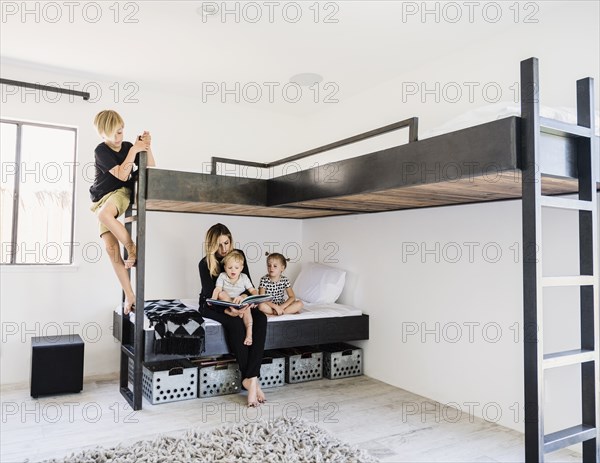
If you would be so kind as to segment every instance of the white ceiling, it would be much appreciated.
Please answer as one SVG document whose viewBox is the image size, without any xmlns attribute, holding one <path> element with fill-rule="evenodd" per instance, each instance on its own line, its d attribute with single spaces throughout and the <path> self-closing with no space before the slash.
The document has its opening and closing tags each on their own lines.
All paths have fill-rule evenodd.
<svg viewBox="0 0 600 463">
<path fill-rule="evenodd" d="M 407 8 L 423 8 L 424 2 L 378 1 L 299 2 L 237 2 L 153 1 L 121 2 L 117 9 L 111 1 L 94 3 L 101 9 L 89 5 L 95 2 L 77 2 L 69 11 L 68 2 L 31 2 L 26 6 L 31 12 L 23 16 L 23 2 L 2 2 L 18 9 L 14 14 L 4 6 L 0 35 L 0 51 L 3 62 L 42 68 L 87 78 L 127 81 L 161 87 L 166 90 L 199 92 L 203 82 L 226 82 L 230 85 L 256 82 L 265 90 L 264 82 L 275 82 L 282 86 L 295 74 L 305 72 L 321 73 L 325 82 L 334 82 L 345 96 L 354 95 L 438 58 L 460 52 L 461 48 L 475 41 L 488 40 L 517 26 L 510 7 L 514 2 L 502 2 L 501 19 L 495 23 L 489 20 L 495 9 L 482 10 L 482 6 L 493 2 L 473 2 L 479 6 L 469 12 L 468 2 L 450 2 L 459 7 L 431 1 L 426 8 L 439 9 L 439 17 L 432 13 L 423 18 L 420 13 L 409 15 Z M 574 2 L 550 2 L 537 12 L 523 4 L 519 7 L 521 24 L 527 13 L 534 16 L 564 14 L 564 5 Z M 214 4 L 221 10 L 204 18 L 197 10 Z M 222 15 L 224 6 L 240 13 L 239 20 L 232 14 Z M 286 111 L 301 113 L 301 105 L 288 105 Z M 300 4 L 301 18 L 296 22 L 292 21 L 297 8 Z M 325 22 L 328 14 L 336 22 Z M 314 15 L 318 8 L 320 16 L 316 22 Z M 460 20 L 452 22 L 458 13 L 462 14 Z M 15 80 L 19 76 L 1 75 Z M 259 20 L 254 19 L 259 11 L 262 15 Z"/>
</svg>

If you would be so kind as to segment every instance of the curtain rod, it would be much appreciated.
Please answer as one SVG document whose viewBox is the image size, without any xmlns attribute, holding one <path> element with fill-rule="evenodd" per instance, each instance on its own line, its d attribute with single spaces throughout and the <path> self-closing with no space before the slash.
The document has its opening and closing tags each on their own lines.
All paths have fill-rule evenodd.
<svg viewBox="0 0 600 463">
<path fill-rule="evenodd" d="M 90 96 L 90 92 L 83 92 L 70 89 L 63 89 L 63 88 L 44 85 L 39 84 L 0 78 L 0 84 L 11 85 L 20 87 L 29 88 L 42 91 L 49 91 L 64 94 L 77 96 L 82 97 L 85 101 L 89 100 Z"/>
</svg>

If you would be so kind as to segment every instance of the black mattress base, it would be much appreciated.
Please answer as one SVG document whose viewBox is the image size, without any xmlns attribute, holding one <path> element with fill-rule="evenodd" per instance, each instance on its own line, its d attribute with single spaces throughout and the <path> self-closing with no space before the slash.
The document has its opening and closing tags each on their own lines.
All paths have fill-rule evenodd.
<svg viewBox="0 0 600 463">
<path fill-rule="evenodd" d="M 356 316 L 321 318 L 278 321 L 268 322 L 265 349 L 277 349 L 301 346 L 365 340 L 369 339 L 369 316 L 364 314 Z M 206 327 L 205 351 L 201 355 L 206 356 L 222 355 L 230 353 L 226 341 L 222 325 L 210 325 Z M 113 336 L 120 341 L 123 336 L 126 344 L 132 344 L 135 325 L 127 318 L 123 318 L 121 314 L 113 312 Z M 181 358 L 181 355 L 156 354 L 153 352 L 154 338 L 153 331 L 144 331 L 145 338 L 144 343 L 145 347 L 144 358 L 146 362 Z"/>
</svg>

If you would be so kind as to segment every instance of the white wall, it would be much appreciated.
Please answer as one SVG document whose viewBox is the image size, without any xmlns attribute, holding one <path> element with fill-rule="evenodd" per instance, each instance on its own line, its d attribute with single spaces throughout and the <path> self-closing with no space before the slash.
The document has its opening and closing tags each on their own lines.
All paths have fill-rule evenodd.
<svg viewBox="0 0 600 463">
<path fill-rule="evenodd" d="M 95 217 L 89 210 L 89 188 L 93 169 L 86 169 L 93 161 L 93 149 L 100 141 L 92 125 L 95 114 L 106 107 L 118 110 L 125 119 L 126 140 L 146 129 L 153 133 L 154 150 L 159 168 L 201 171 L 212 155 L 256 159 L 272 157 L 273 144 L 284 145 L 291 122 L 284 116 L 221 105 L 201 105 L 195 98 L 182 96 L 171 89 L 161 92 L 138 85 L 137 103 L 125 103 L 124 95 L 130 95 L 131 87 L 123 94 L 125 82 L 118 82 L 121 92 L 117 100 L 109 82 L 54 73 L 39 69 L 2 65 L 2 76 L 11 79 L 43 83 L 79 82 L 79 90 L 85 85 L 93 92 L 90 102 L 65 96 L 53 103 L 54 94 L 43 95 L 36 100 L 36 92 L 9 94 L 6 86 L 0 86 L 3 92 L 2 117 L 40 121 L 79 127 L 76 179 L 75 223 L 75 242 L 74 265 L 67 268 L 32 267 L 8 268 L 4 265 L 0 274 L 2 335 L 0 358 L 2 384 L 29 382 L 31 336 L 67 334 L 72 330 L 83 335 L 86 344 L 85 376 L 115 373 L 118 369 L 118 346 L 111 335 L 112 311 L 120 301 L 120 289 L 108 260 L 104 255 L 97 261 L 96 251 L 103 251 Z M 252 277 L 259 278 L 264 270 L 264 251 L 268 250 L 267 242 L 301 243 L 301 224 L 283 219 L 247 219 L 236 217 L 167 213 L 148 213 L 147 297 L 197 298 L 200 287 L 197 264 L 202 255 L 203 234 L 213 223 L 222 222 L 230 227 L 238 243 L 256 256 L 258 246 L 263 248 L 258 263 L 251 263 Z M 101 88 L 102 98 L 94 103 L 96 88 Z M 289 274 L 297 272 L 292 265 Z"/>
<path fill-rule="evenodd" d="M 582 78 L 593 77 L 596 81 L 595 106 L 600 109 L 600 95 L 598 91 L 598 78 L 600 67 L 600 28 L 598 22 L 599 6 L 591 2 L 538 2 L 539 11 L 535 16 L 539 23 L 517 23 L 508 28 L 499 28 L 496 36 L 481 38 L 474 34 L 469 42 L 457 47 L 454 52 L 441 57 L 433 57 L 420 66 L 398 74 L 396 78 L 354 96 L 344 96 L 344 77 L 340 76 L 338 84 L 341 90 L 338 103 L 331 104 L 307 120 L 306 132 L 312 134 L 312 141 L 300 138 L 289 140 L 292 145 L 296 142 L 299 151 L 327 143 L 411 117 L 419 117 L 419 136 L 422 138 L 493 120 L 507 108 L 520 110 L 520 61 L 533 57 L 539 58 L 540 76 L 540 104 L 544 107 L 573 111 L 576 105 L 575 81 Z M 392 146 L 406 139 L 406 131 L 401 131 L 311 158 L 308 164 L 352 156 Z M 407 47 L 418 46 L 419 40 L 428 38 L 430 34 L 438 35 L 440 41 L 451 40 L 452 28 L 469 27 L 469 24 L 433 24 L 434 16 L 429 16 L 421 31 Z M 505 16 L 510 13 L 508 3 L 502 3 Z M 390 60 L 403 60 L 401 55 L 390 55 Z M 500 26 L 489 24 L 490 28 Z"/>
<path fill-rule="evenodd" d="M 522 431 L 523 383 L 523 361 L 521 215 L 520 200 L 490 203 L 303 221 L 303 243 L 334 243 L 337 251 L 328 264 L 348 271 L 347 282 L 340 301 L 358 307 L 370 315 L 370 340 L 364 343 L 366 374 L 396 386 L 449 405 Z M 544 211 L 544 270 L 547 275 L 574 274 L 578 273 L 578 264 L 573 257 L 577 255 L 578 237 L 575 217 L 567 211 Z M 546 290 L 545 352 L 575 349 L 578 345 L 578 292 Z M 576 374 L 551 374 L 547 427 L 551 429 L 580 421 L 579 408 L 576 404 L 579 388 Z M 426 403 L 418 403 L 416 411 L 411 404 L 406 404 L 406 412 L 435 416 Z M 437 411 L 440 419 L 454 420 L 454 413 Z"/>
</svg>

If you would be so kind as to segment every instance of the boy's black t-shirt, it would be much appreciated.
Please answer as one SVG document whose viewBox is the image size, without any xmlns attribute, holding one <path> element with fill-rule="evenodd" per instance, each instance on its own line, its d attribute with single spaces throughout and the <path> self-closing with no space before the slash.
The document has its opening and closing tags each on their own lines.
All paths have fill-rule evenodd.
<svg viewBox="0 0 600 463">
<path fill-rule="evenodd" d="M 90 188 L 90 195 L 93 202 L 99 201 L 102 197 L 111 192 L 123 187 L 127 187 L 133 190 L 134 181 L 133 170 L 130 178 L 126 181 L 122 181 L 109 172 L 112 168 L 123 163 L 133 144 L 129 142 L 123 141 L 119 152 L 114 151 L 103 142 L 98 145 L 95 150 L 95 179 L 93 184 Z M 134 164 L 138 166 L 139 154 L 136 154 Z"/>
</svg>

